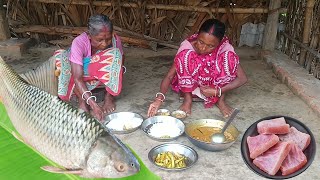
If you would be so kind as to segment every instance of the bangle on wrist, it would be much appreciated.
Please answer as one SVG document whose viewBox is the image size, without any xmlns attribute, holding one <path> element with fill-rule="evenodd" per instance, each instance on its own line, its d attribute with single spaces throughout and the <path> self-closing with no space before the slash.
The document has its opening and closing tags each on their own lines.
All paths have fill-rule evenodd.
<svg viewBox="0 0 320 180">
<path fill-rule="evenodd" d="M 84 96 L 86 93 L 90 93 L 90 96 L 92 96 L 92 92 L 90 91 L 85 91 L 81 94 L 83 95 L 81 96 L 83 100 L 85 100 Z"/>
<path fill-rule="evenodd" d="M 221 97 L 222 93 L 222 91 L 220 87 L 218 87 L 219 93 L 218 92 L 218 97 Z"/>
<path fill-rule="evenodd" d="M 89 106 L 89 101 L 92 97 L 94 100 L 95 101 L 96 101 L 96 97 L 94 96 L 90 96 L 86 101 L 86 102 Z"/>
<path fill-rule="evenodd" d="M 158 95 L 162 95 L 163 97 L 162 101 L 164 101 L 166 97 L 165 96 L 163 93 L 159 92 L 155 94 L 157 95 L 154 97 L 158 98 Z"/>
</svg>

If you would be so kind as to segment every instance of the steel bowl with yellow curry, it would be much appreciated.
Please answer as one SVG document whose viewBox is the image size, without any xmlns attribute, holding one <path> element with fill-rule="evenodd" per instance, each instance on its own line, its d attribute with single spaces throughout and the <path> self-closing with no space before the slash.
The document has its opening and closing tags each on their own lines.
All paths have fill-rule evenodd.
<svg viewBox="0 0 320 180">
<path fill-rule="evenodd" d="M 224 150 L 230 147 L 236 140 L 240 133 L 237 128 L 233 125 L 231 124 L 227 129 L 224 134 L 226 137 L 226 141 L 222 143 L 212 143 L 211 140 L 211 136 L 216 133 L 219 133 L 223 127 L 225 123 L 224 121 L 212 119 L 202 119 L 200 120 L 196 120 L 186 124 L 185 131 L 186 134 L 189 140 L 196 146 L 203 149 L 210 151 L 219 151 Z"/>
</svg>

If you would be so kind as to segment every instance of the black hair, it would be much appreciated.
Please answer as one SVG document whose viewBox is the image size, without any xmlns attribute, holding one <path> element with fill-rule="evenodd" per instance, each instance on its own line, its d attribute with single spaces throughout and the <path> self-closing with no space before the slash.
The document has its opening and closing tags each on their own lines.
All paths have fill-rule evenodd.
<svg viewBox="0 0 320 180">
<path fill-rule="evenodd" d="M 111 21 L 108 17 L 108 16 L 100 14 L 96 14 L 98 15 L 94 15 L 89 18 L 88 26 L 89 34 L 91 35 L 95 35 L 99 34 L 102 30 L 102 29 L 106 27 L 111 33 L 113 30 L 113 25 Z"/>
<path fill-rule="evenodd" d="M 204 32 L 208 33 L 215 36 L 221 41 L 224 36 L 225 32 L 225 24 L 220 21 L 216 19 L 208 19 L 202 24 L 199 30 L 199 33 Z"/>
</svg>

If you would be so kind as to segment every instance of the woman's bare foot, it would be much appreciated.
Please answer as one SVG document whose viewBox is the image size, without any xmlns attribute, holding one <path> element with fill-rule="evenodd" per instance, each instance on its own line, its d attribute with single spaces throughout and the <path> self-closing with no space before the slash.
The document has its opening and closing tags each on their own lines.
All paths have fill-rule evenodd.
<svg viewBox="0 0 320 180">
<path fill-rule="evenodd" d="M 190 115 L 191 113 L 192 101 L 192 97 L 191 93 L 186 93 L 184 96 L 184 100 L 182 105 L 181 105 L 179 109 L 187 113 L 187 115 Z"/>
<path fill-rule="evenodd" d="M 225 118 L 229 117 L 232 113 L 234 109 L 235 108 L 230 107 L 225 101 L 225 95 L 222 95 L 219 99 L 217 103 L 218 104 L 216 104 L 220 111 L 222 113 Z"/>
<path fill-rule="evenodd" d="M 102 108 L 103 108 L 105 114 L 106 113 L 110 113 L 116 110 L 115 109 L 116 106 L 114 102 L 114 97 L 110 94 L 107 92 L 106 93 L 104 101 L 104 104 Z"/>
</svg>

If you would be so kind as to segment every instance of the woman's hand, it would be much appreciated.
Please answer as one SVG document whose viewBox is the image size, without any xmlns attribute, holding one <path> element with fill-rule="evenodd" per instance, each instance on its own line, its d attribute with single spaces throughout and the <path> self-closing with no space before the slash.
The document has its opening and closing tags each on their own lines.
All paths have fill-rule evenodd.
<svg viewBox="0 0 320 180">
<path fill-rule="evenodd" d="M 100 121 L 103 121 L 104 119 L 104 115 L 105 115 L 102 108 L 96 103 L 94 101 L 92 102 L 93 101 L 89 102 L 90 107 L 91 107 L 93 112 L 93 116 Z"/>
<path fill-rule="evenodd" d="M 148 111 L 148 117 L 155 116 L 158 110 L 162 103 L 162 101 L 158 99 L 155 99 L 153 103 L 150 104 Z"/>
<path fill-rule="evenodd" d="M 211 87 L 207 86 L 200 86 L 200 91 L 204 96 L 209 97 L 213 97 L 217 96 L 218 93 L 216 88 Z"/>
</svg>

